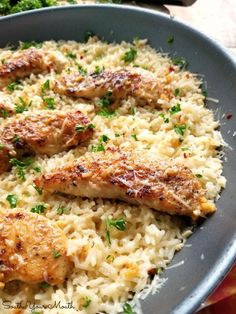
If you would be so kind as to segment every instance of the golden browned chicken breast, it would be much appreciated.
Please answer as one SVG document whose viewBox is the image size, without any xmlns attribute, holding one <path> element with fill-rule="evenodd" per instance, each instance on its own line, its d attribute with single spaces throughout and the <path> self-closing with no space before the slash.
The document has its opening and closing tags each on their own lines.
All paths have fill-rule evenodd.
<svg viewBox="0 0 236 314">
<path fill-rule="evenodd" d="M 142 204 L 154 209 L 162 211 L 170 214 L 185 215 L 189 216 L 195 219 L 199 217 L 215 211 L 215 206 L 207 201 L 204 196 L 205 192 L 198 180 L 191 171 L 186 167 L 175 164 L 174 161 L 164 161 L 154 162 L 145 160 L 139 155 L 132 153 L 124 153 L 114 148 L 108 148 L 105 152 L 99 153 L 88 153 L 71 164 L 60 169 L 56 169 L 53 173 L 43 175 L 34 181 L 37 186 L 51 192 L 61 192 L 77 196 L 90 197 L 100 197 L 114 199 L 120 199 L 135 204 Z"/>
<path fill-rule="evenodd" d="M 15 56 L 0 67 L 0 89 L 12 82 L 18 79 L 21 79 L 28 76 L 32 73 L 36 74 L 44 72 L 49 72 L 52 68 L 57 72 L 61 72 L 65 63 L 65 61 L 60 54 L 56 55 L 49 52 L 47 53 L 39 49 L 31 48 L 33 49 L 28 49 L 20 52 L 16 52 Z"/>
<path fill-rule="evenodd" d="M 98 74 L 83 75 L 79 74 L 65 75 L 59 78 L 55 83 L 54 90 L 60 94 L 64 94 L 69 96 L 90 99 L 96 98 L 109 97 L 112 101 L 124 99 L 128 98 L 130 96 L 135 98 L 139 104 L 152 103 L 157 104 L 157 102 L 163 94 L 169 99 L 173 96 L 171 91 L 150 72 L 145 70 L 129 68 L 121 68 L 117 69 L 104 71 Z"/>
<path fill-rule="evenodd" d="M 93 134 L 93 130 L 94 126 L 90 122 L 80 111 L 63 112 L 45 111 L 44 112 L 32 114 L 27 116 L 23 115 L 20 118 L 9 121 L 0 128 L 0 173 L 1 173 L 10 169 L 10 164 L 9 162 L 12 157 L 20 158 L 23 156 L 38 154 L 42 155 L 44 154 L 49 156 L 69 149 L 75 147 L 79 144 L 91 138 Z"/>
<path fill-rule="evenodd" d="M 5 283 L 14 280 L 20 280 L 27 283 L 34 284 L 44 282 L 54 285 L 62 284 L 67 276 L 70 265 L 70 262 L 67 256 L 67 238 L 61 229 L 55 224 L 41 215 L 17 209 L 18 210 L 8 210 L 6 213 L 0 212 L 0 280 L 2 288 Z"/>
</svg>

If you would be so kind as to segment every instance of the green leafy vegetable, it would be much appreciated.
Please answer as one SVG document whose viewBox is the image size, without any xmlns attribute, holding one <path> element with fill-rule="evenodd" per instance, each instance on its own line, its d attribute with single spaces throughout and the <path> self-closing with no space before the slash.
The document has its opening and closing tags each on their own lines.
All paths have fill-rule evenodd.
<svg viewBox="0 0 236 314">
<path fill-rule="evenodd" d="M 39 287 L 43 289 L 47 289 L 48 288 L 52 286 L 48 283 L 46 282 L 41 282 L 39 285 Z"/>
<path fill-rule="evenodd" d="M 123 307 L 123 314 L 134 314 L 133 310 L 130 304 L 126 302 Z"/>
<path fill-rule="evenodd" d="M 167 43 L 170 44 L 172 44 L 174 41 L 174 36 L 169 36 L 167 39 Z"/>
<path fill-rule="evenodd" d="M 135 48 L 131 47 L 129 51 L 128 51 L 123 55 L 121 59 L 126 63 L 128 63 L 126 64 L 130 63 L 135 60 L 135 59 L 137 55 L 137 50 Z"/>
<path fill-rule="evenodd" d="M 39 195 L 42 195 L 43 189 L 39 187 L 35 186 L 33 186 L 35 190 L 36 190 Z"/>
<path fill-rule="evenodd" d="M 12 139 L 12 143 L 19 143 L 20 138 L 19 137 L 17 134 L 15 134 Z"/>
<path fill-rule="evenodd" d="M 59 206 L 56 210 L 58 215 L 61 215 L 68 212 L 68 209 L 67 208 L 63 206 Z"/>
<path fill-rule="evenodd" d="M 7 88 L 6 86 L 7 90 L 12 92 L 18 89 L 20 88 L 18 87 L 22 84 L 21 83 L 20 81 L 17 81 L 13 82 L 8 85 L 7 84 Z"/>
<path fill-rule="evenodd" d="M 38 43 L 34 41 L 29 41 L 31 42 L 22 42 L 20 46 L 20 49 L 23 50 L 27 49 L 31 47 L 40 48 L 42 47 L 42 43 Z"/>
<path fill-rule="evenodd" d="M 181 107 L 179 103 L 177 105 L 172 107 L 172 109 L 171 107 L 169 111 L 170 115 L 171 115 L 175 114 L 181 111 Z"/>
<path fill-rule="evenodd" d="M 109 141 L 111 139 L 106 135 L 102 135 L 99 140 L 101 142 L 105 142 L 105 143 Z"/>
<path fill-rule="evenodd" d="M 32 104 L 32 102 L 31 100 L 29 104 L 26 103 L 22 97 L 17 98 L 19 99 L 19 103 L 16 103 L 15 106 L 15 113 L 23 113 L 24 111 L 28 111 L 28 106 L 29 108 Z"/>
<path fill-rule="evenodd" d="M 131 114 L 134 115 L 136 114 L 136 110 L 137 111 L 135 106 L 132 106 L 131 109 Z"/>
<path fill-rule="evenodd" d="M 120 231 L 124 231 L 126 228 L 126 221 L 122 218 L 118 218 L 120 219 L 106 219 L 106 228 L 105 237 L 108 243 L 111 244 L 110 233 L 110 228 L 113 227 Z"/>
<path fill-rule="evenodd" d="M 11 11 L 6 13 L 17 13 L 23 11 L 35 9 L 38 9 L 44 7 L 52 6 L 57 4 L 57 1 L 55 0 L 18 0 L 17 2 L 15 1 L 12 3 L 15 4 L 11 6 L 10 10 Z M 11 4 L 11 1 L 10 2 Z"/>
<path fill-rule="evenodd" d="M 6 199 L 9 203 L 11 208 L 15 208 L 17 204 L 18 199 L 17 195 L 11 194 L 9 194 L 6 198 Z"/>
<path fill-rule="evenodd" d="M 175 96 L 179 96 L 180 92 L 180 89 L 178 88 L 177 87 L 174 91 Z"/>
<path fill-rule="evenodd" d="M 55 108 L 55 100 L 56 99 L 52 98 L 48 97 L 50 98 L 43 98 L 43 100 L 46 104 L 47 105 L 46 108 L 52 110 L 56 109 Z"/>
<path fill-rule="evenodd" d="M 49 79 L 45 81 L 41 86 L 41 91 L 42 95 L 44 95 L 46 91 L 50 90 L 50 83 Z"/>
<path fill-rule="evenodd" d="M 90 300 L 92 299 L 86 296 L 85 299 L 85 300 L 82 306 L 84 307 L 82 308 L 88 308 L 88 307 L 90 304 L 92 300 Z"/>
<path fill-rule="evenodd" d="M 186 69 L 188 64 L 186 60 L 183 58 L 173 58 L 172 61 L 174 65 L 178 65 L 180 68 L 181 69 Z"/>
<path fill-rule="evenodd" d="M 80 74 L 84 76 L 87 74 L 87 70 L 80 64 L 77 64 L 77 67 Z"/>
<path fill-rule="evenodd" d="M 40 214 L 44 213 L 44 211 L 46 208 L 47 207 L 43 204 L 39 204 L 35 205 L 35 207 L 31 208 L 31 212 L 35 213 Z"/>
<path fill-rule="evenodd" d="M 78 124 L 77 124 L 75 128 L 75 129 L 78 133 L 84 131 L 88 129 L 94 129 L 95 127 L 95 125 L 93 124 L 83 125 L 85 126 Z"/>
<path fill-rule="evenodd" d="M 4 119 L 8 117 L 9 115 L 9 111 L 6 109 L 1 109 L 0 112 L 0 114 Z"/>
<path fill-rule="evenodd" d="M 104 70 L 104 65 L 103 67 L 97 66 L 96 65 L 94 73 L 98 75 L 99 74 L 103 72 Z"/>
<path fill-rule="evenodd" d="M 196 177 L 198 178 L 202 178 L 203 176 L 204 175 L 197 173 L 199 174 L 195 174 Z"/>
<path fill-rule="evenodd" d="M 68 52 L 66 55 L 68 58 L 75 59 L 77 58 L 76 54 L 72 53 L 73 52 Z"/>
<path fill-rule="evenodd" d="M 136 134 L 132 134 L 131 137 L 136 141 L 138 141 L 137 135 Z"/>
<path fill-rule="evenodd" d="M 120 137 L 120 134 L 119 133 L 115 133 L 115 137 Z"/>
<path fill-rule="evenodd" d="M 99 115 L 107 117 L 111 116 L 115 114 L 115 112 L 109 108 L 109 107 L 112 102 L 112 91 L 108 91 L 102 98 L 101 97 L 97 103 L 101 108 L 102 109 L 98 112 L 98 116 Z"/>
<path fill-rule="evenodd" d="M 182 147 L 181 149 L 182 151 L 186 151 L 191 150 L 187 147 Z"/>
<path fill-rule="evenodd" d="M 169 123 L 169 119 L 170 118 L 166 117 L 162 112 L 159 116 L 163 118 L 164 122 L 165 123 Z"/>
<path fill-rule="evenodd" d="M 23 181 L 25 180 L 25 171 L 28 167 L 32 165 L 33 161 L 33 159 L 29 157 L 27 158 L 26 158 L 21 161 L 16 158 L 11 158 L 9 162 L 10 162 L 10 164 L 16 168 L 17 172 L 17 176 Z"/>
<path fill-rule="evenodd" d="M 61 253 L 59 252 L 54 248 L 53 247 L 52 254 L 54 258 L 55 259 L 59 258 L 61 255 Z"/>
<path fill-rule="evenodd" d="M 182 136 L 183 136 L 186 130 L 187 126 L 184 124 L 182 125 L 174 125 L 174 129 L 176 133 Z"/>
</svg>

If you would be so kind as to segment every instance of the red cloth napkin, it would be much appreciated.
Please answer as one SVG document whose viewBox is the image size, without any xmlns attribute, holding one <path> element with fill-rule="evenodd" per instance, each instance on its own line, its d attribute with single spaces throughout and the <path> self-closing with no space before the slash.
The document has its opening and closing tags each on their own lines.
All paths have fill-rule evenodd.
<svg viewBox="0 0 236 314">
<path fill-rule="evenodd" d="M 205 308 L 197 312 L 199 313 L 196 314 L 236 314 L 236 263 L 234 266 L 226 277 L 223 281 L 217 288 L 214 292 L 207 300 L 205 303 Z"/>
</svg>

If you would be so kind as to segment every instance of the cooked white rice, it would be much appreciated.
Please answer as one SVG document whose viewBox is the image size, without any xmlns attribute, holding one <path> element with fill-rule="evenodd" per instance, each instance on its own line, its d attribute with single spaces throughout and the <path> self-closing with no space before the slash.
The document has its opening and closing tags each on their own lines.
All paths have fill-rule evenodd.
<svg viewBox="0 0 236 314">
<path fill-rule="evenodd" d="M 15 169 L 8 173 L 1 175 L 0 190 L 0 205 L 8 211 L 9 205 L 6 200 L 7 194 L 16 194 L 19 198 L 18 207 L 28 211 L 36 204 L 43 203 L 47 206 L 45 217 L 57 222 L 68 238 L 67 252 L 74 262 L 74 266 L 68 279 L 62 286 L 41 289 L 37 286 L 31 287 L 27 284 L 11 283 L 0 293 L 2 300 L 8 300 L 10 303 L 0 303 L 0 313 L 12 313 L 6 306 L 17 306 L 16 303 L 22 301 L 23 306 L 28 301 L 39 306 L 38 313 L 105 313 L 114 314 L 122 311 L 123 304 L 145 288 L 145 293 L 160 287 L 163 281 L 156 275 L 151 286 L 148 270 L 155 268 L 165 268 L 172 259 L 176 251 L 181 249 L 190 233 L 189 228 L 183 228 L 182 219 L 163 215 L 143 206 L 132 206 L 122 202 L 97 199 L 70 198 L 47 194 L 39 195 L 32 185 L 37 174 L 32 167 L 26 173 L 26 181 L 18 179 Z M 134 45 L 138 52 L 133 63 L 154 73 L 160 78 L 166 81 L 173 90 L 179 89 L 179 94 L 169 102 L 162 97 L 162 111 L 150 106 L 135 107 L 135 100 L 131 98 L 121 103 L 116 115 L 110 118 L 100 116 L 94 114 L 95 102 L 91 100 L 90 104 L 64 96 L 60 97 L 51 90 L 46 95 L 55 99 L 56 109 L 65 110 L 76 108 L 88 115 L 96 126 L 96 132 L 88 147 L 85 145 L 70 151 L 58 154 L 50 158 L 44 157 L 36 157 L 35 162 L 44 172 L 69 163 L 98 143 L 100 135 L 107 135 L 110 139 L 106 145 L 114 145 L 126 150 L 140 150 L 147 154 L 147 158 L 170 157 L 190 167 L 194 173 L 202 175 L 200 179 L 207 192 L 207 198 L 213 201 L 225 185 L 226 180 L 222 175 L 222 162 L 217 155 L 217 147 L 225 144 L 218 129 L 219 123 L 214 120 L 213 112 L 204 107 L 204 97 L 200 89 L 201 82 L 196 75 L 180 70 L 178 66 L 173 66 L 171 59 L 166 55 L 160 54 L 146 44 L 145 40 L 137 40 L 133 43 L 109 44 L 101 41 L 91 37 L 88 43 L 77 43 L 73 41 L 45 42 L 42 49 L 46 51 L 53 51 L 57 54 L 62 53 L 67 61 L 66 71 L 77 69 L 77 62 L 89 72 L 93 72 L 96 66 L 111 68 L 125 65 L 121 58 Z M 40 94 L 42 84 L 48 79 L 53 82 L 54 72 L 43 75 L 33 75 L 22 81 L 23 85 L 17 90 L 10 92 L 6 89 L 0 92 L 0 102 L 12 104 L 18 103 L 21 96 L 27 102 L 32 101 L 32 105 L 26 115 L 31 111 L 46 110 Z M 107 245 L 105 238 L 105 219 L 110 218 L 116 219 L 122 217 L 127 221 L 126 231 L 111 230 L 111 246 Z M 48 305 L 60 302 L 65 306 L 70 301 L 76 309 L 39 309 L 44 305 Z M 181 111 L 169 117 L 169 123 L 165 123 L 160 113 L 168 114 L 168 110 L 179 102 Z M 179 141 L 180 135 L 174 131 L 174 124 L 183 124 L 187 126 L 183 142 Z M 7 60 L 15 52 L 3 48 L 0 52 L 0 60 Z M 65 214 L 57 215 L 58 206 L 65 206 L 68 210 Z M 26 309 L 16 313 L 31 313 L 30 302 Z M 67 53 L 76 55 L 76 59 L 69 57 Z M 91 300 L 86 309 L 84 306 L 87 300 Z M 0 123 L 4 124 L 6 120 L 2 119 Z M 137 135 L 137 141 L 131 135 Z M 170 66 L 175 70 L 169 71 Z"/>
</svg>

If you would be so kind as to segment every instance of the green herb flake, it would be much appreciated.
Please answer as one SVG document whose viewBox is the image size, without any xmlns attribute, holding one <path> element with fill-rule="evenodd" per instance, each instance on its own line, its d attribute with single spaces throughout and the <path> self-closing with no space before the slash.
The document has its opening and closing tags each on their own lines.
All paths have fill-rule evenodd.
<svg viewBox="0 0 236 314">
<path fill-rule="evenodd" d="M 99 74 L 103 72 L 104 70 L 104 65 L 103 67 L 97 66 L 95 68 L 94 74 L 98 75 Z"/>
<path fill-rule="evenodd" d="M 88 42 L 89 38 L 94 36 L 95 34 L 90 30 L 89 30 L 85 32 L 84 37 L 85 42 Z"/>
<path fill-rule="evenodd" d="M 204 175 L 198 173 L 194 175 L 198 178 L 202 178 L 203 176 Z"/>
<path fill-rule="evenodd" d="M 9 117 L 9 113 L 8 110 L 4 109 L 1 109 L 0 112 L 0 117 L 1 115 L 4 119 L 8 117 Z"/>
<path fill-rule="evenodd" d="M 87 125 L 82 125 L 78 124 L 76 125 L 75 130 L 79 133 L 86 130 L 90 129 L 94 129 L 96 126 L 93 124 L 91 123 Z"/>
<path fill-rule="evenodd" d="M 62 215 L 63 214 L 68 213 L 68 209 L 67 208 L 63 206 L 59 206 L 56 210 L 58 215 Z"/>
<path fill-rule="evenodd" d="M 131 137 L 136 141 L 138 141 L 137 135 L 136 134 L 132 134 Z"/>
<path fill-rule="evenodd" d="M 120 134 L 119 133 L 115 133 L 115 137 L 120 137 Z"/>
<path fill-rule="evenodd" d="M 111 242 L 110 235 L 110 228 L 113 227 L 120 231 L 124 231 L 126 228 L 126 221 L 122 218 L 118 218 L 120 219 L 106 219 L 106 228 L 105 237 L 110 246 Z"/>
<path fill-rule="evenodd" d="M 40 214 L 44 213 L 44 212 L 46 208 L 47 207 L 43 204 L 36 204 L 38 205 L 34 205 L 36 206 L 32 208 L 31 209 L 30 211 L 34 213 Z"/>
<path fill-rule="evenodd" d="M 181 111 L 181 107 L 179 103 L 175 106 L 174 106 L 171 108 L 169 110 L 170 115 L 176 114 L 177 113 Z"/>
<path fill-rule="evenodd" d="M 33 186 L 35 190 L 36 190 L 39 195 L 42 195 L 43 189 L 34 185 Z"/>
<path fill-rule="evenodd" d="M 66 55 L 66 57 L 73 59 L 76 59 L 77 57 L 77 55 L 71 52 L 68 52 Z"/>
<path fill-rule="evenodd" d="M 21 83 L 20 81 L 17 81 L 13 82 L 8 85 L 6 86 L 8 87 L 6 87 L 8 91 L 12 92 L 18 89 L 20 88 L 18 87 L 22 84 Z"/>
<path fill-rule="evenodd" d="M 190 150 L 189 147 L 182 147 L 181 150 L 184 151 L 189 151 Z"/>
<path fill-rule="evenodd" d="M 180 89 L 178 88 L 177 87 L 174 91 L 174 93 L 176 97 L 180 95 Z"/>
<path fill-rule="evenodd" d="M 130 63 L 134 61 L 137 55 L 137 50 L 135 48 L 131 47 L 130 50 L 129 50 L 126 52 L 125 53 L 122 57 L 121 60 L 123 60 L 126 64 Z"/>
<path fill-rule="evenodd" d="M 92 146 L 91 151 L 94 152 L 98 152 L 105 151 L 105 148 L 103 144 L 101 143 L 100 142 L 97 146 L 93 145 Z"/>
<path fill-rule="evenodd" d="M 158 115 L 162 118 L 163 118 L 164 122 L 165 123 L 169 123 L 169 118 L 167 117 L 162 113 Z"/>
<path fill-rule="evenodd" d="M 169 44 L 173 44 L 174 40 L 174 36 L 169 36 L 167 39 L 167 43 Z"/>
<path fill-rule="evenodd" d="M 15 106 L 15 113 L 23 113 L 24 111 L 28 111 L 28 106 L 29 108 L 32 104 L 32 100 L 28 105 L 21 96 L 20 98 L 19 96 L 19 103 L 16 103 Z"/>
<path fill-rule="evenodd" d="M 106 255 L 106 260 L 109 262 L 113 262 L 115 258 L 113 255 L 108 255 L 107 257 Z"/>
<path fill-rule="evenodd" d="M 43 98 L 43 100 L 46 104 L 47 105 L 46 108 L 50 110 L 54 110 L 55 108 L 55 100 L 56 99 L 52 98 L 48 97 L 50 98 Z"/>
<path fill-rule="evenodd" d="M 6 197 L 6 199 L 9 203 L 11 208 L 15 208 L 17 205 L 18 198 L 17 195 L 11 194 L 10 194 Z"/>
<path fill-rule="evenodd" d="M 29 49 L 31 47 L 40 48 L 42 47 L 42 43 L 38 43 L 35 41 L 32 41 L 28 42 L 22 42 L 20 46 L 20 49 L 23 50 Z"/>
<path fill-rule="evenodd" d="M 182 125 L 174 125 L 174 129 L 176 133 L 182 136 L 183 136 L 186 130 L 187 126 L 184 124 Z"/>
<path fill-rule="evenodd" d="M 131 114 L 134 115 L 135 115 L 137 110 L 135 106 L 132 106 L 131 109 Z"/>
<path fill-rule="evenodd" d="M 46 91 L 50 90 L 50 80 L 49 79 L 45 81 L 41 86 L 41 91 L 42 95 L 44 95 Z"/>
<path fill-rule="evenodd" d="M 39 285 L 39 287 L 43 289 L 47 289 L 48 288 L 52 286 L 48 283 L 46 282 L 41 282 Z"/>
<path fill-rule="evenodd" d="M 88 308 L 88 307 L 90 304 L 92 300 L 90 300 L 92 299 L 86 296 L 84 299 L 85 300 L 82 306 L 84 308 Z"/>
<path fill-rule="evenodd" d="M 26 158 L 21 161 L 16 158 L 11 158 L 9 162 L 10 162 L 10 164 L 16 168 L 17 172 L 17 177 L 23 181 L 25 180 L 25 171 L 28 167 L 32 165 L 33 161 L 33 159 L 29 157 L 27 158 Z"/>
<path fill-rule="evenodd" d="M 33 169 L 35 172 L 40 173 L 41 171 L 41 167 L 39 166 L 34 166 Z"/>
<path fill-rule="evenodd" d="M 52 254 L 55 260 L 56 259 L 58 258 L 61 257 L 61 253 L 59 252 L 54 248 L 53 247 Z"/>
<path fill-rule="evenodd" d="M 77 64 L 77 67 L 80 74 L 84 76 L 87 74 L 87 70 L 80 64 Z"/>
<path fill-rule="evenodd" d="M 173 58 L 172 60 L 173 64 L 179 66 L 181 70 L 182 69 L 186 69 L 188 65 L 187 61 L 183 58 Z"/>
<path fill-rule="evenodd" d="M 206 90 L 202 90 L 202 94 L 206 99 L 208 95 Z"/>
<path fill-rule="evenodd" d="M 130 304 L 126 302 L 123 307 L 123 313 L 121 314 L 134 314 L 133 310 Z"/>
<path fill-rule="evenodd" d="M 5 145 L 0 143 L 0 150 L 3 150 L 5 146 L 3 146 Z"/>
<path fill-rule="evenodd" d="M 107 91 L 103 97 L 99 99 L 98 104 L 98 105 L 102 107 L 102 108 L 107 107 L 112 103 L 112 91 Z"/>
<path fill-rule="evenodd" d="M 112 110 L 108 108 L 104 108 L 100 110 L 97 114 L 104 117 L 110 118 L 115 115 L 115 111 Z"/>
<path fill-rule="evenodd" d="M 162 267 L 158 267 L 156 270 L 156 272 L 159 276 L 163 271 L 163 268 Z"/>
<path fill-rule="evenodd" d="M 12 143 L 15 143 L 13 144 L 18 143 L 19 143 L 20 139 L 20 137 L 16 134 L 15 134 L 12 139 Z"/>
<path fill-rule="evenodd" d="M 99 140 L 101 142 L 105 142 L 106 143 L 111 139 L 106 135 L 102 135 Z"/>
</svg>

